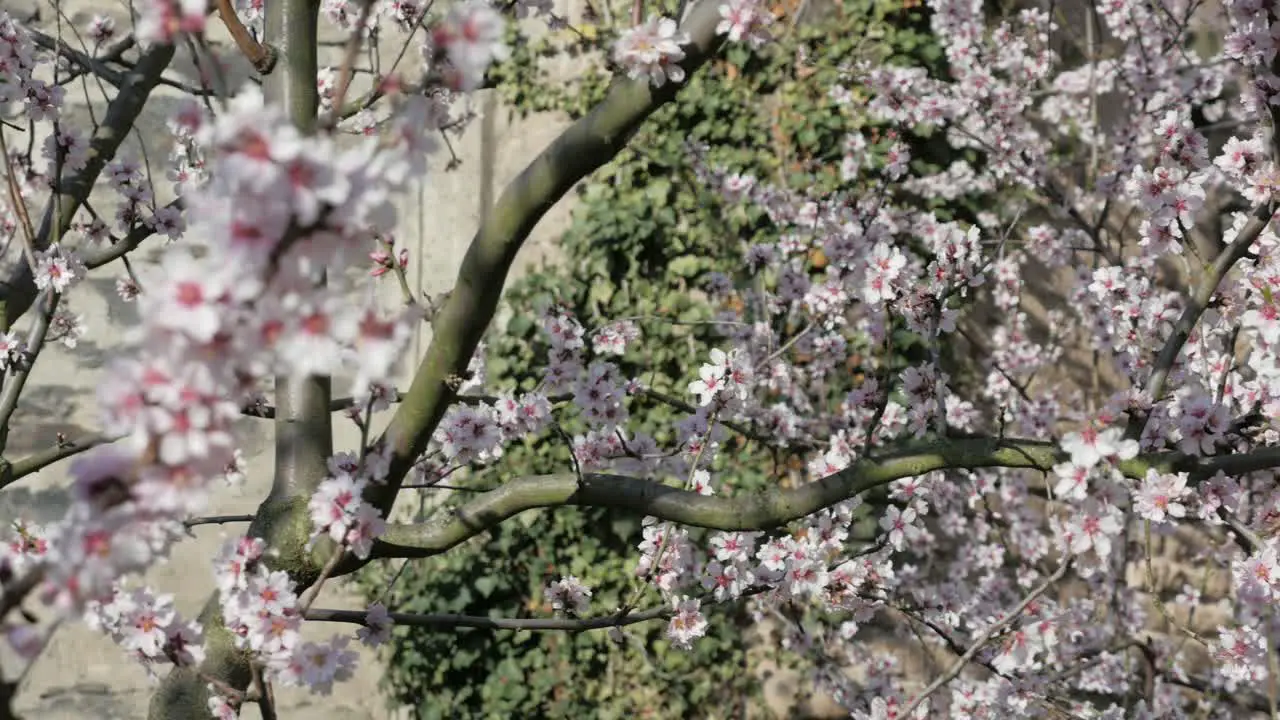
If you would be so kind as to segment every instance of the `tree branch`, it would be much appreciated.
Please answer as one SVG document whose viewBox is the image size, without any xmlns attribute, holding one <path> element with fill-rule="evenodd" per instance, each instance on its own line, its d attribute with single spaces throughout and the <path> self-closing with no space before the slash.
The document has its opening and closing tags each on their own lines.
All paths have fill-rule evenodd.
<svg viewBox="0 0 1280 720">
<path fill-rule="evenodd" d="M 670 616 L 673 612 L 670 606 L 658 606 L 644 611 L 621 616 L 615 613 L 589 618 L 501 618 L 450 614 L 388 613 L 394 625 L 443 629 L 462 627 L 507 630 L 556 631 L 584 631 L 632 625 Z M 326 609 L 314 609 L 306 612 L 305 619 L 309 621 L 352 623 L 362 625 L 366 624 L 367 611 Z"/>
<path fill-rule="evenodd" d="M 184 527 L 189 528 L 203 525 L 214 524 L 222 524 L 242 522 L 248 523 L 254 521 L 255 515 L 244 514 L 242 515 L 222 515 L 197 517 L 184 521 Z"/>
<path fill-rule="evenodd" d="M 11 463 L 7 461 L 0 461 L 0 488 L 5 487 L 52 464 L 113 440 L 104 436 L 92 436 L 78 441 L 61 443 L 50 449 L 36 453 Z"/>
<path fill-rule="evenodd" d="M 387 613 L 393 624 L 413 627 L 452 628 L 462 627 L 507 630 L 552 631 L 568 631 L 573 632 L 626 626 L 658 619 L 669 618 L 675 614 L 674 606 L 667 604 L 650 608 L 640 612 L 625 612 L 621 609 L 607 615 L 584 618 L 501 618 L 455 614 L 411 613 Z M 353 623 L 367 627 L 368 611 L 326 609 L 306 610 L 305 619 L 309 621 Z M 722 606 L 768 592 L 774 588 L 769 585 L 756 585 L 745 589 L 737 597 L 715 600 L 714 593 L 707 592 L 698 598 L 706 607 Z"/>
<path fill-rule="evenodd" d="M 615 77 L 607 96 L 593 111 L 565 131 L 507 187 L 495 205 L 488 211 L 464 259 L 453 290 L 435 320 L 433 338 L 402 403 L 383 436 L 394 448 L 388 483 L 371 494 L 370 500 L 385 512 L 389 510 L 406 473 L 426 447 L 429 438 L 456 394 L 454 378 L 463 376 L 478 343 L 493 318 L 510 267 L 521 246 L 541 217 L 576 183 L 617 155 L 648 116 L 673 98 L 680 86 L 673 83 L 656 90 L 646 82 Z M 682 27 L 690 37 L 683 66 L 689 76 L 718 49 L 722 41 L 715 31 L 720 19 L 718 2 L 704 0 L 693 7 Z"/>
<path fill-rule="evenodd" d="M 108 107 L 103 123 L 93 137 L 85 167 L 65 182 L 59 182 L 59 193 L 50 199 L 34 244 L 34 250 L 45 250 L 53 237 L 62 237 L 70 226 L 75 215 L 90 193 L 104 167 L 113 157 L 139 116 L 151 92 L 160 81 L 162 74 L 174 56 L 174 46 L 156 44 L 142 54 L 135 66 L 124 74 L 117 94 Z M 37 295 L 32 268 L 26 263 L 17 263 L 4 281 L 0 282 L 0 304 L 3 308 L 3 329 L 7 330 L 30 308 Z"/>
<path fill-rule="evenodd" d="M 273 70 L 276 60 L 276 55 L 274 49 L 267 45 L 257 42 L 239 19 L 231 0 L 216 0 L 216 7 L 223 22 L 237 46 L 254 67 L 260 75 L 267 75 Z"/>
<path fill-rule="evenodd" d="M 301 502 L 304 506 L 316 486 L 328 475 L 327 460 L 332 454 L 331 381 L 329 377 L 279 376 L 275 380 L 275 472 L 271 494 L 266 503 L 280 505 Z M 271 103 L 282 105 L 291 121 L 307 134 L 316 128 L 319 99 L 315 78 L 318 71 L 317 55 L 318 5 L 312 0 L 280 0 L 269 4 L 266 19 L 266 36 L 274 40 L 284 51 L 280 64 L 264 83 L 264 92 Z"/>
<path fill-rule="evenodd" d="M 242 414 L 252 417 L 267 419 L 274 419 L 277 415 L 277 408 L 273 405 L 262 402 L 247 405 L 241 409 Z M 353 396 L 345 396 L 331 400 L 328 407 L 328 412 L 338 412 L 347 410 L 357 404 Z M 387 401 L 392 404 L 400 403 L 404 395 L 398 390 L 393 390 Z"/>
<path fill-rule="evenodd" d="M 755 429 L 753 421 L 749 426 L 736 421 L 717 418 L 716 422 L 748 439 L 754 440 L 766 446 L 773 448 L 783 448 L 791 450 L 813 450 L 817 447 L 812 441 L 800 440 L 789 441 L 779 437 L 770 437 Z M 695 416 L 698 409 L 690 403 L 676 397 L 654 390 L 646 388 L 639 394 Z"/>
<path fill-rule="evenodd" d="M 736 497 L 706 496 L 646 479 L 598 473 L 583 474 L 581 480 L 573 473 L 519 478 L 474 498 L 434 521 L 421 524 L 391 524 L 382 540 L 374 545 L 375 558 L 415 558 L 440 554 L 526 510 L 562 506 L 583 506 L 621 509 L 671 522 L 726 531 L 767 530 L 804 517 L 893 481 L 945 469 L 1000 467 L 1032 469 L 1047 472 L 1070 457 L 1050 442 L 970 438 L 940 441 L 903 443 L 872 459 L 861 459 L 850 467 L 809 484 Z M 1252 453 L 1195 459 L 1176 453 L 1154 453 L 1119 463 L 1121 471 L 1130 478 L 1141 479 L 1151 467 L 1163 472 L 1189 472 L 1194 483 L 1221 471 L 1231 476 L 1280 466 L 1280 448 L 1265 448 Z"/>
<path fill-rule="evenodd" d="M 1153 404 L 1160 402 L 1170 374 L 1184 346 L 1223 279 L 1272 220 L 1273 210 L 1269 204 L 1255 209 L 1252 217 L 1233 241 L 1217 257 L 1207 271 L 1156 359 L 1147 389 Z M 1149 419 L 1151 413 L 1140 413 L 1130 418 L 1127 435 L 1132 439 L 1139 438 Z"/>
<path fill-rule="evenodd" d="M 80 70 L 77 74 L 90 74 L 119 89 L 123 87 L 126 81 L 126 70 L 109 66 L 110 57 L 95 57 L 71 46 L 63 40 L 54 37 L 28 26 L 27 31 L 35 45 L 49 51 L 56 53 L 68 61 L 74 71 L 77 65 Z M 201 94 L 201 89 L 160 78 L 156 85 L 165 84 L 193 94 Z M 121 56 L 117 55 L 113 58 L 118 62 Z"/>
<path fill-rule="evenodd" d="M 87 269 L 92 270 L 110 263 L 115 260 L 120 259 L 138 247 L 142 241 L 156 234 L 153 228 L 143 223 L 133 227 L 125 237 L 108 246 L 87 254 L 82 259 Z M 182 209 L 184 205 L 182 199 L 177 199 L 164 206 L 165 209 Z"/>
<path fill-rule="evenodd" d="M 1057 570 L 1038 587 L 1026 596 L 1013 611 L 1009 613 L 1000 621 L 991 625 L 974 640 L 968 650 L 943 674 L 938 677 L 918 695 L 913 700 L 902 714 L 903 717 L 911 717 L 914 711 L 932 694 L 955 678 L 985 645 L 989 639 L 1017 620 L 1029 605 L 1042 595 L 1064 576 L 1071 566 L 1071 558 L 1066 558 Z"/>
</svg>

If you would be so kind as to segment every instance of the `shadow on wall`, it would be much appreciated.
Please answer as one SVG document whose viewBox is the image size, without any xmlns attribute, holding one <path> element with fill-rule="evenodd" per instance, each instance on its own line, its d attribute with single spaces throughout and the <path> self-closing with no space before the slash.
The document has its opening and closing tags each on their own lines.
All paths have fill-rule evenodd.
<svg viewBox="0 0 1280 720">
<path fill-rule="evenodd" d="M 20 519 L 40 525 L 55 523 L 63 518 L 70 503 L 68 489 L 58 487 L 36 490 L 20 485 L 7 488 L 0 495 L 0 520 L 6 527 L 15 520 Z"/>
</svg>

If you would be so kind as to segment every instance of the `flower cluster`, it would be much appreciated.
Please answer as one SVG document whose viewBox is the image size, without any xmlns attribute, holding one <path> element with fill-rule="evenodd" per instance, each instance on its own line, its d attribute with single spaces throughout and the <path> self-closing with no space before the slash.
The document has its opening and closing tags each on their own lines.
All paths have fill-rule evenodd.
<svg viewBox="0 0 1280 720">
<path fill-rule="evenodd" d="M 539 432 L 551 421 L 551 405 L 546 395 L 539 393 L 527 393 L 517 396 L 507 394 L 501 395 L 492 402 L 485 401 L 456 405 L 449 409 L 433 436 L 431 455 L 438 451 L 442 459 L 454 469 L 473 463 L 489 463 L 501 457 L 505 446 L 514 439 Z"/>
<path fill-rule="evenodd" d="M 569 575 L 549 584 L 545 592 L 546 597 L 550 602 L 554 610 L 558 612 L 570 613 L 581 616 L 587 612 L 592 594 L 591 589 L 583 584 L 577 577 Z"/>
<path fill-rule="evenodd" d="M 370 486 L 385 483 L 390 466 L 390 445 L 383 445 L 375 450 L 364 450 L 359 457 L 350 453 L 343 453 L 329 458 L 328 465 L 331 475 L 322 481 L 308 503 L 308 507 L 314 530 L 312 542 L 326 536 L 339 545 L 348 547 L 359 558 L 368 558 L 374 541 L 384 533 L 386 525 L 380 511 L 364 499 L 365 490 Z"/>
<path fill-rule="evenodd" d="M 770 10 L 757 0 L 730 0 L 720 5 L 719 9 L 722 20 L 715 30 L 719 34 L 727 34 L 727 39 L 731 42 L 746 42 L 754 48 L 760 48 L 772 39 L 768 30 L 775 18 Z"/>
<path fill-rule="evenodd" d="M 128 591 L 118 587 L 109 601 L 91 603 L 86 614 L 86 622 L 108 634 L 124 649 L 138 659 L 154 677 L 156 664 L 171 664 L 178 667 L 189 667 L 199 664 L 204 659 L 203 634 L 199 622 L 182 620 L 173 607 L 173 597 L 169 595 L 155 595 L 150 589 L 141 588 Z"/>
<path fill-rule="evenodd" d="M 330 694 L 334 683 L 349 679 L 358 655 L 348 648 L 349 636 L 337 635 L 322 643 L 302 640 L 300 633 L 304 608 L 300 607 L 294 584 L 286 572 L 270 570 L 264 560 L 265 544 L 261 539 L 241 538 L 228 541 L 214 563 L 225 626 L 230 630 L 238 647 L 251 651 L 268 678 L 289 686 L 302 686 L 321 694 Z M 210 701 L 219 706 L 234 706 L 237 699 L 216 691 Z M 385 633 L 388 620 L 375 617 L 373 627 L 379 628 L 376 632 Z"/>
<path fill-rule="evenodd" d="M 663 87 L 667 82 L 680 83 L 685 79 L 685 70 L 679 63 L 686 57 L 682 46 L 690 42 L 688 34 L 680 31 L 676 21 L 667 17 L 651 16 L 644 24 L 624 31 L 613 47 L 613 60 L 626 71 L 628 77 L 649 83 L 656 87 Z"/>
<path fill-rule="evenodd" d="M 147 0 L 139 5 L 135 34 L 139 41 L 146 43 L 163 44 L 172 44 L 183 34 L 195 35 L 204 32 L 207 10 L 207 0 Z"/>
<path fill-rule="evenodd" d="M 688 391 L 697 397 L 698 405 L 704 407 L 714 405 L 718 407 L 745 400 L 751 391 L 753 374 L 747 355 L 736 350 L 729 353 L 719 349 L 713 349 L 710 354 L 711 362 L 703 365 L 699 371 L 699 378 L 689 385 Z"/>
<path fill-rule="evenodd" d="M 493 62 L 505 60 L 510 54 L 504 42 L 505 19 L 484 0 L 469 0 L 452 6 L 445 18 L 433 31 L 430 55 L 451 89 L 466 91 L 481 87 L 487 69 Z"/>
</svg>

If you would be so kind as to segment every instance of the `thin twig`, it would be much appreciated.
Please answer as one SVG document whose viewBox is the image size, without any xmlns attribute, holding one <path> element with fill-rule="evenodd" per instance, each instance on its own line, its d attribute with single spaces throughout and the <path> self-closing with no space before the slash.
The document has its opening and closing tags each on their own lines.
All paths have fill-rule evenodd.
<svg viewBox="0 0 1280 720">
<path fill-rule="evenodd" d="M 72 442 L 67 441 L 59 442 L 52 448 L 31 455 L 11 463 L 0 461 L 0 489 L 61 460 L 80 453 L 104 443 L 111 442 L 111 438 L 104 436 L 91 436 L 84 439 Z"/>
<path fill-rule="evenodd" d="M 29 335 L 27 345 L 27 359 L 22 368 L 15 373 L 0 395 L 0 451 L 7 441 L 10 424 L 26 382 L 45 343 L 53 316 L 60 300 L 60 295 L 51 289 L 40 295 L 45 306 L 35 323 Z"/>
<path fill-rule="evenodd" d="M 575 632 L 628 626 L 656 619 L 670 618 L 676 611 L 669 603 L 637 612 L 631 612 L 624 615 L 617 612 L 589 618 L 503 618 L 454 614 L 407 613 L 388 613 L 393 624 L 411 627 L 447 628 L 463 627 L 508 630 L 549 631 L 564 631 Z M 313 609 L 305 612 L 304 616 L 307 621 L 349 623 L 367 626 L 368 610 Z M 700 602 L 708 606 L 724 605 L 770 591 L 770 586 L 758 585 L 746 589 L 738 597 L 717 601 L 711 592 L 699 597 Z"/>
<path fill-rule="evenodd" d="M 275 707 L 273 693 L 269 681 L 266 677 L 261 666 L 254 662 L 252 672 L 252 686 L 256 692 L 256 698 L 263 720 L 277 720 L 278 716 Z"/>
<path fill-rule="evenodd" d="M 1067 559 L 1059 566 L 1058 570 L 1024 598 L 1015 609 L 1002 620 L 990 626 L 976 637 L 969 649 L 942 675 L 937 678 L 918 695 L 899 716 L 906 718 L 911 717 L 915 710 L 932 694 L 958 676 L 963 669 L 985 645 L 989 639 L 1009 626 L 1020 617 L 1027 607 L 1043 594 L 1067 573 L 1072 564 L 1071 559 Z"/>
<path fill-rule="evenodd" d="M 3 163 L 7 187 L 11 204 L 18 217 L 22 232 L 24 256 L 34 275 L 37 265 L 33 249 L 35 242 L 35 233 L 31 222 L 26 203 L 21 194 L 13 175 L 13 169 L 3 128 L 0 126 L 0 159 Z"/>
<path fill-rule="evenodd" d="M 249 514 L 242 515 L 228 515 L 208 516 L 192 518 L 184 521 L 184 526 L 190 528 L 203 525 L 214 524 L 223 524 L 241 522 L 252 522 L 256 516 Z"/>
</svg>

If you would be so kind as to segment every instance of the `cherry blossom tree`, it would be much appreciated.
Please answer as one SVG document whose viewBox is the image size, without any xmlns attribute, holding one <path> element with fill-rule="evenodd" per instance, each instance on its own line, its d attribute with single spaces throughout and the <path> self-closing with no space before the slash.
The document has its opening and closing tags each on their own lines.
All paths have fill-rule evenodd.
<svg viewBox="0 0 1280 720">
<path fill-rule="evenodd" d="M 717 604 L 746 601 L 762 618 L 788 604 L 820 609 L 823 621 L 789 628 L 788 643 L 812 656 L 817 680 L 857 717 L 1233 717 L 1276 710 L 1280 426 L 1280 241 L 1273 224 L 1280 166 L 1280 10 L 1256 0 L 1209 6 L 1183 0 L 1086 4 L 1083 41 L 1047 5 L 991 19 L 974 0 L 929 0 L 949 74 L 852 62 L 830 95 L 898 128 L 877 151 L 854 129 L 838 169 L 847 189 L 829 195 L 715 167 L 690 143 L 700 180 L 734 203 L 764 211 L 777 236 L 741 239 L 742 275 L 711 277 L 705 292 L 726 301 L 720 343 L 689 356 L 689 384 L 670 393 L 623 374 L 610 358 L 646 341 L 631 318 L 594 330 L 554 304 L 539 318 L 551 349 L 536 392 L 486 387 L 481 346 L 515 255 L 547 208 L 625 147 L 637 127 L 729 42 L 765 52 L 776 18 L 754 0 L 694 0 L 670 16 L 642 11 L 608 49 L 615 77 L 604 100 L 555 141 L 513 181 L 480 225 L 449 295 L 430 303 L 407 292 L 399 308 L 350 301 L 348 267 L 400 281 L 413 258 L 394 246 L 395 196 L 423 174 L 464 93 L 484 86 L 487 68 L 506 59 L 506 13 L 564 24 L 545 4 L 460 2 L 436 14 L 413 2 L 140 0 L 131 34 L 98 17 L 80 30 L 80 48 L 0 14 L 0 149 L 7 159 L 2 227 L 16 261 L 2 285 L 0 456 L 24 385 L 47 342 L 84 331 L 61 302 L 91 270 L 121 264 L 120 296 L 138 303 L 142 320 L 99 391 L 101 433 L 1 464 L 4 486 L 68 457 L 73 501 L 64 520 L 44 528 L 18 522 L 0 564 L 4 634 L 19 653 L 36 656 L 47 638 L 31 619 L 35 610 L 98 627 L 160 679 L 150 717 L 235 717 L 246 702 L 274 718 L 273 687 L 296 684 L 325 695 L 352 673 L 353 643 L 385 643 L 393 625 L 619 632 L 630 623 L 664 621 L 676 646 L 696 644 Z M 314 608 L 323 583 L 375 561 L 439 555 L 525 511 L 572 505 L 617 508 L 643 516 L 634 598 L 620 608 L 594 608 L 591 589 L 569 575 L 546 588 L 554 618 L 420 616 L 385 607 Z M 210 496 L 243 471 L 232 424 L 246 413 L 275 423 L 274 485 L 242 536 L 211 561 L 219 589 L 198 618 L 180 617 L 169 598 L 134 582 L 203 518 Z M 387 515 L 404 485 L 431 486 L 469 468 L 500 463 L 504 445 L 555 429 L 571 413 L 588 422 L 562 474 L 510 478 L 428 523 L 392 523 Z M 142 163 L 114 156 L 181 46 L 202 64 L 193 99 L 171 119 L 173 203 L 161 204 Z M 354 97 L 355 60 L 383 22 L 418 31 L 422 72 L 380 76 L 366 94 Z M 730 435 L 807 459 L 801 481 L 752 494 L 733 490 Z M 1195 567 L 1231 577 L 1209 624 L 1187 609 L 1209 606 L 1196 585 L 1162 586 L 1152 573 L 1152 536 L 1183 537 Z M 953 658 L 924 683 L 905 676 L 892 658 L 866 656 L 865 627 L 891 622 Z M 951 377 L 944 352 L 984 303 L 998 310 L 974 388 Z M 1042 378 L 1073 348 L 1089 349 L 1120 389 L 1090 395 Z M 61 117 L 70 75 L 113 84 L 114 97 L 90 133 Z M 1068 307 L 1053 309 L 1051 333 L 1034 333 L 1026 308 L 1035 267 L 1069 275 Z M 234 89 L 203 37 L 213 9 L 263 80 Z M 930 176 L 913 169 L 908 133 L 935 132 L 971 158 Z M 687 413 L 664 441 L 628 428 L 643 396 Z M 407 389 L 393 387 L 394 369 L 416 324 L 427 322 L 433 338 Z M 1009 200 L 967 223 L 943 218 L 939 209 L 974 191 Z M 320 16 L 349 32 L 342 66 L 318 67 Z M 873 363 L 859 389 L 833 398 L 828 381 L 856 351 Z M 156 235 L 169 238 L 159 272 L 139 278 L 127 256 Z M 928 347 L 927 360 L 894 370 L 892 343 L 904 331 Z M 333 413 L 342 413 L 363 431 L 358 448 L 333 448 Z M 300 639 L 304 621 L 359 625 L 320 644 Z M 118 195 L 114 215 L 99 215 L 86 200 L 101 179 Z M 48 129 L 39 153 L 10 142 Z M 211 241 L 201 256 L 181 241 L 194 230 Z M 334 397 L 333 376 L 354 377 L 346 397 Z M 854 520 L 871 517 L 876 534 L 853 536 Z M 715 531 L 700 544 L 688 527 Z"/>
</svg>

